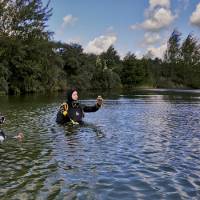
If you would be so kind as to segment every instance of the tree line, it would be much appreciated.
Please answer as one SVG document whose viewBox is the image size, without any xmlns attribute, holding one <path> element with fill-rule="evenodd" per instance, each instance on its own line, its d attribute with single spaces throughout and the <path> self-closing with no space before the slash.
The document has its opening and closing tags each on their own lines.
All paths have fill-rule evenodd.
<svg viewBox="0 0 200 200">
<path fill-rule="evenodd" d="M 52 10 L 49 6 L 49 2 L 44 6 L 41 0 L 0 0 L 0 93 L 11 94 L 19 94 L 52 91 L 58 91 L 74 85 L 81 89 L 110 89 L 128 87 L 179 88 L 200 88 L 200 45 L 198 40 L 193 34 L 189 34 L 181 43 L 181 34 L 178 30 L 174 30 L 169 39 L 167 49 L 163 59 L 153 58 L 150 52 L 142 58 L 138 59 L 135 54 L 130 52 L 122 59 L 112 45 L 104 52 L 99 55 L 84 53 L 82 46 L 78 44 L 69 44 L 58 42 L 53 40 L 53 33 L 47 29 L 47 23 L 52 14 Z"/>
</svg>

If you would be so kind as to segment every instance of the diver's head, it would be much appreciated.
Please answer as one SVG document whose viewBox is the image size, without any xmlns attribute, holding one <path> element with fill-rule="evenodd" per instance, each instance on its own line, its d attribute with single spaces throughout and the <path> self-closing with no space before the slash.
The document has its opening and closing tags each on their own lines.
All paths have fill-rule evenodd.
<svg viewBox="0 0 200 200">
<path fill-rule="evenodd" d="M 77 89 L 73 88 L 74 89 L 70 89 L 67 93 L 67 99 L 68 103 L 71 103 L 75 101 L 78 101 L 78 94 Z"/>
<path fill-rule="evenodd" d="M 78 92 L 75 90 L 72 94 L 72 99 L 73 101 L 77 101 L 78 99 Z"/>
</svg>

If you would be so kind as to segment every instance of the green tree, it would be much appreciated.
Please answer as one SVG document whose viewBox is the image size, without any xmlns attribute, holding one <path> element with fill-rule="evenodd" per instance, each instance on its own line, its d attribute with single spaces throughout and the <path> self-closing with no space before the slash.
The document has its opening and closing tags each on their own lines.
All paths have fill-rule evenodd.
<svg viewBox="0 0 200 200">
<path fill-rule="evenodd" d="M 83 60 L 83 49 L 81 45 L 72 43 L 73 44 L 62 44 L 62 47 L 60 53 L 61 56 L 64 61 L 64 69 L 68 76 L 69 77 L 73 75 L 77 75 L 78 74 L 82 64 Z"/>
<path fill-rule="evenodd" d="M 168 41 L 167 48 L 167 49 L 164 56 L 164 60 L 165 62 L 174 64 L 178 62 L 180 58 L 180 43 L 181 37 L 180 39 L 181 34 L 178 30 L 174 30 L 171 35 Z"/>
<path fill-rule="evenodd" d="M 143 59 L 141 61 L 137 59 L 135 55 L 129 52 L 124 58 L 123 61 L 123 69 L 121 75 L 122 84 L 126 85 L 127 86 L 134 87 L 144 83 L 145 82 L 146 70 L 146 64 Z"/>
<path fill-rule="evenodd" d="M 118 53 L 112 45 L 107 49 L 107 51 L 102 53 L 100 56 L 101 62 L 103 63 L 104 67 L 113 70 L 111 71 L 118 73 L 116 74 L 120 74 L 122 69 L 122 64 L 120 59 L 120 55 L 119 57 Z"/>
<path fill-rule="evenodd" d="M 2 0 L 0 3 L 0 11 L 1 23 L 0 30 L 1 34 L 8 35 L 6 36 L 11 36 L 23 39 L 34 38 L 40 39 L 43 38 L 48 38 L 51 34 L 50 32 L 45 30 L 47 26 L 46 24 L 52 12 L 52 9 L 49 9 L 49 1 L 46 6 L 43 6 L 42 0 L 14 0 L 16 1 L 8 0 Z"/>
<path fill-rule="evenodd" d="M 32 92 L 40 90 L 46 90 L 48 81 L 43 81 L 48 77 L 53 81 L 53 74 L 56 74 L 52 70 L 52 63 L 48 63 L 54 53 L 51 45 L 49 40 L 51 36 L 50 32 L 46 30 L 46 24 L 51 14 L 51 9 L 48 8 L 48 4 L 44 7 L 41 0 L 18 0 L 14 1 L 10 0 L 2 0 L 0 3 L 0 15 L 1 19 L 0 34 L 0 42 L 1 60 L 2 66 L 6 66 L 6 70 L 8 75 L 4 81 L 6 81 L 8 86 L 9 93 L 19 93 Z M 48 72 L 44 74 L 46 68 Z M 52 86 L 50 83 L 48 86 Z"/>
<path fill-rule="evenodd" d="M 197 39 L 191 34 L 189 34 L 185 40 L 183 42 L 181 48 L 181 66 L 180 73 L 179 71 L 183 83 L 189 86 L 195 87 L 199 87 L 200 85 L 200 79 L 199 81 L 200 73 L 200 46 Z"/>
<path fill-rule="evenodd" d="M 167 49 L 164 56 L 164 71 L 163 73 L 167 79 L 167 85 L 173 85 L 172 82 L 177 82 L 178 79 L 177 74 L 177 69 L 179 69 L 180 63 L 180 45 L 181 37 L 180 39 L 181 34 L 178 30 L 174 30 L 171 35 L 168 41 Z"/>
<path fill-rule="evenodd" d="M 95 89 L 117 89 L 121 88 L 121 81 L 119 75 L 110 68 L 108 68 L 107 63 L 106 61 L 105 63 L 105 59 L 101 58 L 101 55 L 96 57 L 96 63 L 95 67 L 93 71 L 93 76 L 91 82 L 91 83 Z"/>
</svg>

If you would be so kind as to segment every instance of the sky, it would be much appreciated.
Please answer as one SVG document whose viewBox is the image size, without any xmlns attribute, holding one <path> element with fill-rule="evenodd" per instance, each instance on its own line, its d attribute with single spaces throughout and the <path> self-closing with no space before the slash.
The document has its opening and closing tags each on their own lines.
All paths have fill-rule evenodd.
<svg viewBox="0 0 200 200">
<path fill-rule="evenodd" d="M 120 56 L 123 57 L 129 52 L 134 53 L 137 57 L 141 57 L 149 51 L 156 57 L 162 58 L 164 52 L 167 46 L 167 41 L 175 28 L 182 33 L 182 41 L 191 33 L 200 40 L 200 0 L 51 0 L 50 6 L 53 10 L 52 15 L 48 22 L 48 29 L 54 32 L 53 40 L 60 41 L 67 43 L 77 43 L 81 45 L 86 53 L 90 53 L 99 54 L 107 50 L 110 45 L 114 46 Z M 43 0 L 44 6 L 48 0 Z"/>
</svg>

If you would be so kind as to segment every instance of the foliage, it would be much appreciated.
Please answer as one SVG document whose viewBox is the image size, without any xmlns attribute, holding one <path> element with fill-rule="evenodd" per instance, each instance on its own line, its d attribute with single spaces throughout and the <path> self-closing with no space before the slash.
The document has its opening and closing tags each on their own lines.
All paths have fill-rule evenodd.
<svg viewBox="0 0 200 200">
<path fill-rule="evenodd" d="M 0 0 L 0 93 L 13 94 L 19 94 L 35 92 L 57 91 L 65 89 L 67 87 L 75 86 L 81 89 L 109 89 L 125 87 L 140 87 L 144 86 L 151 87 L 183 87 L 200 88 L 200 45 L 198 39 L 191 34 L 181 43 L 181 34 L 178 30 L 174 30 L 169 39 L 167 49 L 163 60 L 153 57 L 150 52 L 140 60 L 134 55 L 136 54 L 129 52 L 122 60 L 113 46 L 110 46 L 106 51 L 98 55 L 84 53 L 82 46 L 78 44 L 69 44 L 53 41 L 52 34 L 47 28 L 47 23 L 52 13 L 52 9 L 49 6 L 49 2 L 44 6 L 41 0 Z"/>
</svg>

